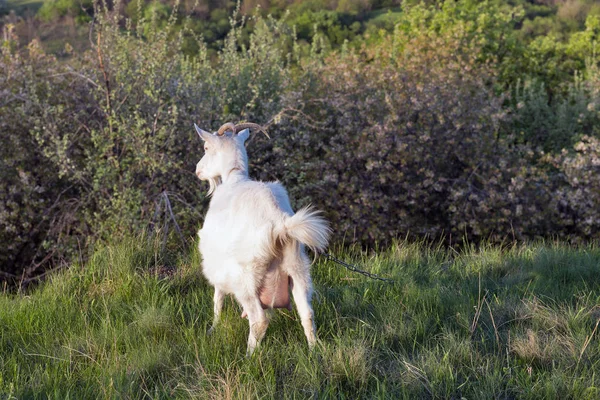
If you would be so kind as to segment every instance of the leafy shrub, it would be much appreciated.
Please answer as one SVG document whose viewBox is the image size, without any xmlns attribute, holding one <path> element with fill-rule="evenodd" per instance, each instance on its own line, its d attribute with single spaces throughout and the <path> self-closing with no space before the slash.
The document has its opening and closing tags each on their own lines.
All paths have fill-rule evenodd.
<svg viewBox="0 0 600 400">
<path fill-rule="evenodd" d="M 92 13 L 94 6 L 93 0 L 52 0 L 48 1 L 44 1 L 37 15 L 44 21 L 51 21 L 69 15 L 75 17 L 78 22 L 88 22 L 90 19 L 90 14 Z"/>
<path fill-rule="evenodd" d="M 410 233 L 421 235 L 439 236 L 446 229 L 462 229 L 457 222 L 451 220 L 451 193 L 472 186 L 481 163 L 494 163 L 496 147 L 496 132 L 503 117 L 500 100 L 493 95 L 490 83 L 494 78 L 493 70 L 477 62 L 478 48 L 462 48 L 464 38 L 458 31 L 451 35 L 422 34 L 415 36 L 399 31 L 375 49 L 364 49 L 362 54 L 350 53 L 328 57 L 321 66 L 318 62 L 306 67 L 317 79 L 317 90 L 304 99 L 304 112 L 321 121 L 321 132 L 310 126 L 311 119 L 299 117 L 290 128 L 296 130 L 291 141 L 275 143 L 273 151 L 282 158 L 274 164 L 284 163 L 302 172 L 290 172 L 286 178 L 295 198 L 315 202 L 329 213 L 339 237 L 368 243 Z"/>
<path fill-rule="evenodd" d="M 559 235 L 568 238 L 591 238 L 599 230 L 594 218 L 589 229 L 572 229 L 573 223 L 594 210 L 589 201 L 580 208 L 562 205 L 558 192 L 569 193 L 563 169 L 540 158 L 539 149 L 558 150 L 572 147 L 585 132 L 592 132 L 597 113 L 590 105 L 595 97 L 591 80 L 577 81 L 569 90 L 569 97 L 550 103 L 545 91 L 533 85 L 517 90 L 520 105 L 512 115 L 503 105 L 503 99 L 495 94 L 499 65 L 490 62 L 491 49 L 474 25 L 466 29 L 461 19 L 443 26 L 441 16 L 432 15 L 434 23 L 418 14 L 407 13 L 407 23 L 377 45 L 356 53 L 339 54 L 305 65 L 305 70 L 314 80 L 315 89 L 304 93 L 304 98 L 299 99 L 303 113 L 286 127 L 280 126 L 293 140 L 273 143 L 273 151 L 276 156 L 270 170 L 283 163 L 291 168 L 284 176 L 295 198 L 304 203 L 311 202 L 328 211 L 339 239 L 371 243 L 409 234 L 433 237 L 460 238 L 524 239 Z M 588 153 L 580 155 L 580 163 L 593 163 L 593 157 Z M 549 132 L 534 133 L 545 127 Z M 518 134 L 525 130 L 525 139 Z"/>
<path fill-rule="evenodd" d="M 29 44 L 27 57 L 12 52 L 15 48 L 8 43 L 3 43 L 0 65 L 0 105 L 0 136 L 3 144 L 0 171 L 3 178 L 0 183 L 1 200 L 0 207 L 0 237 L 5 245 L 0 252 L 0 262 L 3 271 L 11 276 L 32 275 L 49 254 L 60 256 L 64 248 L 57 245 L 58 237 L 63 239 L 61 245 L 74 248 L 70 235 L 79 231 L 78 222 L 70 218 L 70 211 L 78 206 L 71 201 L 77 198 L 78 190 L 66 179 L 62 171 L 71 167 L 68 163 L 57 163 L 51 158 L 52 153 L 63 154 L 71 151 L 70 145 L 61 134 L 64 130 L 79 129 L 79 124 L 71 125 L 87 115 L 86 102 L 90 100 L 80 82 L 69 79 L 69 72 L 59 65 L 55 59 L 42 53 L 36 41 Z M 58 134 L 43 141 L 33 132 L 39 130 L 46 130 Z"/>
<path fill-rule="evenodd" d="M 360 24 L 344 23 L 344 15 L 336 11 L 322 10 L 306 10 L 292 18 L 289 22 L 290 25 L 295 27 L 299 39 L 309 41 L 312 39 L 316 32 L 319 32 L 323 37 L 327 38 L 328 43 L 332 45 L 339 46 L 347 40 L 352 40 L 356 35 L 360 28 Z M 346 22 L 350 22 L 355 18 L 351 18 Z"/>
<path fill-rule="evenodd" d="M 205 203 L 202 187 L 193 173 L 195 164 L 201 155 L 199 143 L 191 125 L 194 121 L 209 129 L 225 120 L 249 119 L 262 121 L 279 109 L 279 97 L 286 79 L 282 56 L 275 44 L 278 36 L 272 32 L 282 27 L 273 21 L 261 21 L 244 52 L 238 53 L 242 30 L 233 27 L 218 67 L 212 66 L 202 43 L 195 58 L 189 58 L 180 51 L 185 38 L 182 31 L 172 36 L 174 19 L 162 30 L 149 30 L 142 40 L 141 33 L 121 34 L 119 16 L 109 14 L 97 14 L 96 49 L 81 56 L 75 55 L 68 64 L 61 63 L 32 44 L 28 57 L 21 57 L 8 42 L 4 44 L 1 87 L 2 101 L 13 103 L 13 108 L 2 107 L 2 138 L 14 145 L 6 150 L 1 166 L 3 174 L 3 195 L 0 216 L 6 243 L 14 243 L 2 249 L 2 269 L 13 275 L 29 275 L 23 266 L 33 262 L 38 251 L 45 256 L 50 248 L 60 257 L 69 256 L 65 249 L 78 250 L 73 241 L 84 247 L 93 241 L 118 237 L 121 233 L 145 229 L 156 215 L 158 197 L 165 191 L 170 194 L 176 218 L 189 236 L 196 230 L 199 212 Z M 21 249 L 25 245 L 32 248 L 25 255 Z"/>
<path fill-rule="evenodd" d="M 539 82 L 529 81 L 522 85 L 517 85 L 514 91 L 514 118 L 511 125 L 513 132 L 519 136 L 518 140 L 549 152 L 558 152 L 565 148 L 572 148 L 584 134 L 593 132 L 599 121 L 596 106 L 599 100 L 591 90 L 588 80 L 577 79 L 574 84 L 569 85 L 565 97 L 557 96 L 551 99 L 545 86 Z"/>
<path fill-rule="evenodd" d="M 575 153 L 571 154 L 565 150 L 559 155 L 555 157 L 553 161 L 562 174 L 558 176 L 562 179 L 557 186 L 557 191 L 555 195 L 557 206 L 560 212 L 561 235 L 591 240 L 598 237 L 600 230 L 600 215 L 598 211 L 600 207 L 600 157 L 600 140 L 595 137 L 584 136 L 581 141 L 574 146 Z"/>
<path fill-rule="evenodd" d="M 376 46 L 363 49 L 362 53 L 338 54 L 306 67 L 316 79 L 317 89 L 301 101 L 308 116 L 293 122 L 294 140 L 289 144 L 275 144 L 273 151 L 286 156 L 285 165 L 298 165 L 301 174 L 290 172 L 283 180 L 289 180 L 294 197 L 306 202 L 312 201 L 329 212 L 339 239 L 371 243 L 409 234 L 434 237 L 445 235 L 481 237 L 490 233 L 486 220 L 461 212 L 475 201 L 476 194 L 502 190 L 502 181 L 493 185 L 496 167 L 509 152 L 507 144 L 498 140 L 498 130 L 505 116 L 500 99 L 494 93 L 495 71 L 486 60 L 489 50 L 476 29 L 458 17 L 454 23 L 442 24 L 456 12 L 448 3 L 445 18 L 421 6 L 406 13 L 405 20 L 392 36 L 387 36 Z M 310 126 L 315 119 L 321 121 L 321 132 Z"/>
</svg>

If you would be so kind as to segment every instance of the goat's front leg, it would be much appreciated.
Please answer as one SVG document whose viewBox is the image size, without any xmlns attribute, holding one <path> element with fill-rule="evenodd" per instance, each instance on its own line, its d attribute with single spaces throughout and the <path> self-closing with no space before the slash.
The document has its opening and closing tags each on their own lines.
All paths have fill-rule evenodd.
<svg viewBox="0 0 600 400">
<path fill-rule="evenodd" d="M 266 332 L 268 325 L 268 320 L 263 309 L 262 308 L 260 300 L 258 296 L 253 297 L 249 296 L 245 298 L 238 298 L 244 310 L 248 317 L 249 323 L 249 331 L 247 353 L 248 357 L 252 355 L 255 349 L 259 344 Z"/>
<path fill-rule="evenodd" d="M 214 298 L 213 296 L 214 307 L 213 322 L 207 333 L 210 336 L 214 331 L 219 322 L 220 316 L 224 301 L 224 297 L 225 295 L 223 291 L 215 287 L 214 290 Z"/>
</svg>

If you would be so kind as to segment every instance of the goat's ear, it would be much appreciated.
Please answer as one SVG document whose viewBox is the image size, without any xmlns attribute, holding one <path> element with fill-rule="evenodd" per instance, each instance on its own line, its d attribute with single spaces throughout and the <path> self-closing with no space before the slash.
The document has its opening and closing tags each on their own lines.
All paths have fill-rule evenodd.
<svg viewBox="0 0 600 400">
<path fill-rule="evenodd" d="M 196 131 L 202 140 L 207 141 L 212 140 L 210 139 L 214 136 L 210 133 L 205 131 L 200 128 L 194 123 L 194 126 Z"/>
<path fill-rule="evenodd" d="M 237 134 L 238 139 L 239 138 L 244 142 L 249 138 L 250 132 L 248 128 L 246 128 Z"/>
</svg>

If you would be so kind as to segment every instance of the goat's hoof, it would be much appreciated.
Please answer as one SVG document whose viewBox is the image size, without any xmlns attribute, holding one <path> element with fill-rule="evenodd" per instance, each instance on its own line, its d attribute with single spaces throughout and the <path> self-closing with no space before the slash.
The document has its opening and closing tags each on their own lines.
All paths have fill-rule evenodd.
<svg viewBox="0 0 600 400">
<path fill-rule="evenodd" d="M 316 336 L 312 334 L 307 337 L 308 348 L 312 349 L 319 343 L 320 343 L 319 339 L 315 337 Z"/>
<path fill-rule="evenodd" d="M 250 344 L 247 348 L 246 354 L 246 358 L 251 358 L 255 353 L 258 348 L 259 348 L 260 344 L 261 343 L 256 343 L 256 344 L 252 346 Z"/>
<path fill-rule="evenodd" d="M 308 347 L 310 352 L 314 352 L 317 350 L 322 350 L 324 347 L 324 345 L 322 341 L 318 338 L 313 338 L 313 340 L 308 342 Z"/>
<path fill-rule="evenodd" d="M 211 326 L 207 331 L 207 336 L 212 336 L 212 334 L 213 334 L 215 330 L 215 326 Z"/>
</svg>

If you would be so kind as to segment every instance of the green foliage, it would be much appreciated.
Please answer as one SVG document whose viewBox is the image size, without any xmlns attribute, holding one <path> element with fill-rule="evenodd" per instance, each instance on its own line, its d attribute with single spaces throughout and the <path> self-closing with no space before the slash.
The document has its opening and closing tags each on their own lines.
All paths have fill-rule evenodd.
<svg viewBox="0 0 600 400">
<path fill-rule="evenodd" d="M 571 35 L 568 41 L 562 42 L 553 34 L 538 37 L 531 42 L 527 49 L 526 67 L 529 77 L 533 77 L 542 81 L 553 91 L 559 91 L 564 83 L 572 81 L 574 75 L 578 72 L 585 71 L 587 65 L 594 65 L 599 61 L 595 48 L 600 28 L 599 17 L 591 15 L 587 19 L 585 29 Z"/>
<path fill-rule="evenodd" d="M 364 40 L 368 41 L 372 37 L 378 37 L 379 33 L 383 31 L 388 32 L 393 32 L 397 21 L 402 13 L 400 7 L 392 10 L 380 10 L 370 13 L 370 17 L 365 22 L 365 27 Z"/>
<path fill-rule="evenodd" d="M 599 215 L 595 210 L 600 209 L 600 182 L 598 175 L 600 164 L 600 138 L 596 130 L 596 137 L 583 136 L 580 141 L 574 146 L 575 154 L 570 154 L 565 149 L 553 161 L 563 174 L 559 175 L 564 181 L 558 188 L 556 195 L 558 205 L 566 209 L 560 214 L 564 220 L 563 224 L 572 232 L 577 232 L 580 236 L 595 237 L 597 233 L 597 227 L 600 222 Z"/>
<path fill-rule="evenodd" d="M 37 14 L 43 21 L 51 21 L 62 17 L 69 16 L 75 17 L 77 21 L 82 23 L 91 21 L 90 15 L 94 7 L 93 4 L 93 0 L 82 0 L 84 1 L 76 0 L 45 0 L 43 3 Z"/>
<path fill-rule="evenodd" d="M 287 23 L 295 29 L 298 39 L 310 42 L 315 34 L 318 33 L 327 39 L 328 44 L 334 47 L 339 47 L 346 41 L 350 41 L 356 38 L 358 34 L 362 31 L 362 26 L 357 16 L 350 13 L 346 14 L 337 11 L 323 10 L 317 3 L 312 7 L 303 6 L 305 7 L 292 8 L 291 16 Z M 304 3 L 299 4 L 304 6 Z M 307 4 L 314 4 L 309 2 Z"/>
<path fill-rule="evenodd" d="M 468 248 L 461 252 L 401 242 L 375 254 L 350 249 L 335 255 L 370 271 L 394 278 L 394 285 L 368 280 L 322 258 L 312 268 L 316 292 L 313 304 L 320 343 L 312 353 L 308 350 L 296 311 L 279 310 L 274 313 L 264 340 L 252 359 L 244 358 L 248 325 L 235 302 L 227 298 L 219 328 L 210 337 L 205 333 L 212 319 L 212 290 L 200 276 L 198 252 L 177 257 L 159 252 L 160 244 L 147 237 L 123 240 L 119 245 L 98 246 L 88 262 L 54 274 L 42 285 L 27 293 L 0 293 L 0 393 L 8 397 L 113 398 L 292 398 L 296 397 L 407 398 L 597 398 L 598 390 L 596 377 L 600 352 L 596 306 L 600 295 L 600 251 L 595 245 L 576 248 L 547 244 L 501 248 L 490 246 Z"/>
<path fill-rule="evenodd" d="M 16 277 L 33 275 L 40 266 L 38 262 L 43 259 L 48 260 L 48 255 L 59 255 L 67 248 L 75 249 L 71 234 L 82 233 L 79 222 L 71 220 L 70 209 L 78 206 L 70 202 L 78 196 L 78 190 L 65 177 L 63 171 L 73 167 L 66 162 L 52 160 L 54 153 L 63 155 L 70 150 L 71 145 L 60 132 L 71 130 L 72 124 L 85 114 L 85 103 L 92 99 L 81 94 L 86 92 L 81 84 L 71 82 L 64 74 L 64 69 L 58 65 L 55 58 L 42 53 L 37 41 L 29 45 L 27 59 L 13 52 L 14 48 L 9 42 L 4 42 L 0 62 L 0 87 L 3 92 L 0 122 L 0 133 L 3 143 L 0 170 L 2 174 L 0 212 L 1 238 L 6 244 L 0 253 L 0 261 L 3 273 Z M 38 130 L 48 130 L 57 134 L 42 139 L 32 132 Z M 65 241 L 57 246 L 56 239 L 66 234 Z M 63 94 L 55 97 L 56 92 Z"/>
<path fill-rule="evenodd" d="M 402 31 L 405 36 L 419 36 L 423 35 L 460 37 L 462 41 L 461 47 L 465 52 L 477 47 L 478 53 L 476 57 L 479 62 L 495 64 L 500 84 L 506 85 L 522 74 L 521 70 L 524 50 L 523 45 L 517 38 L 515 32 L 515 26 L 523 17 L 523 8 L 510 6 L 504 2 L 496 1 L 482 1 L 462 0 L 458 1 L 446 0 L 437 5 L 427 6 L 420 4 L 406 8 L 397 22 L 396 29 Z"/>
<path fill-rule="evenodd" d="M 557 152 L 565 148 L 571 148 L 586 134 L 598 134 L 596 127 L 599 122 L 596 104 L 600 99 L 597 98 L 597 91 L 590 80 L 577 79 L 574 84 L 569 85 L 565 97 L 557 96 L 551 100 L 545 86 L 537 82 L 528 81 L 524 85 L 518 84 L 514 91 L 514 100 L 515 104 L 514 117 L 511 127 L 521 143 L 527 143 L 535 147 L 539 147 L 548 152 Z"/>
</svg>

